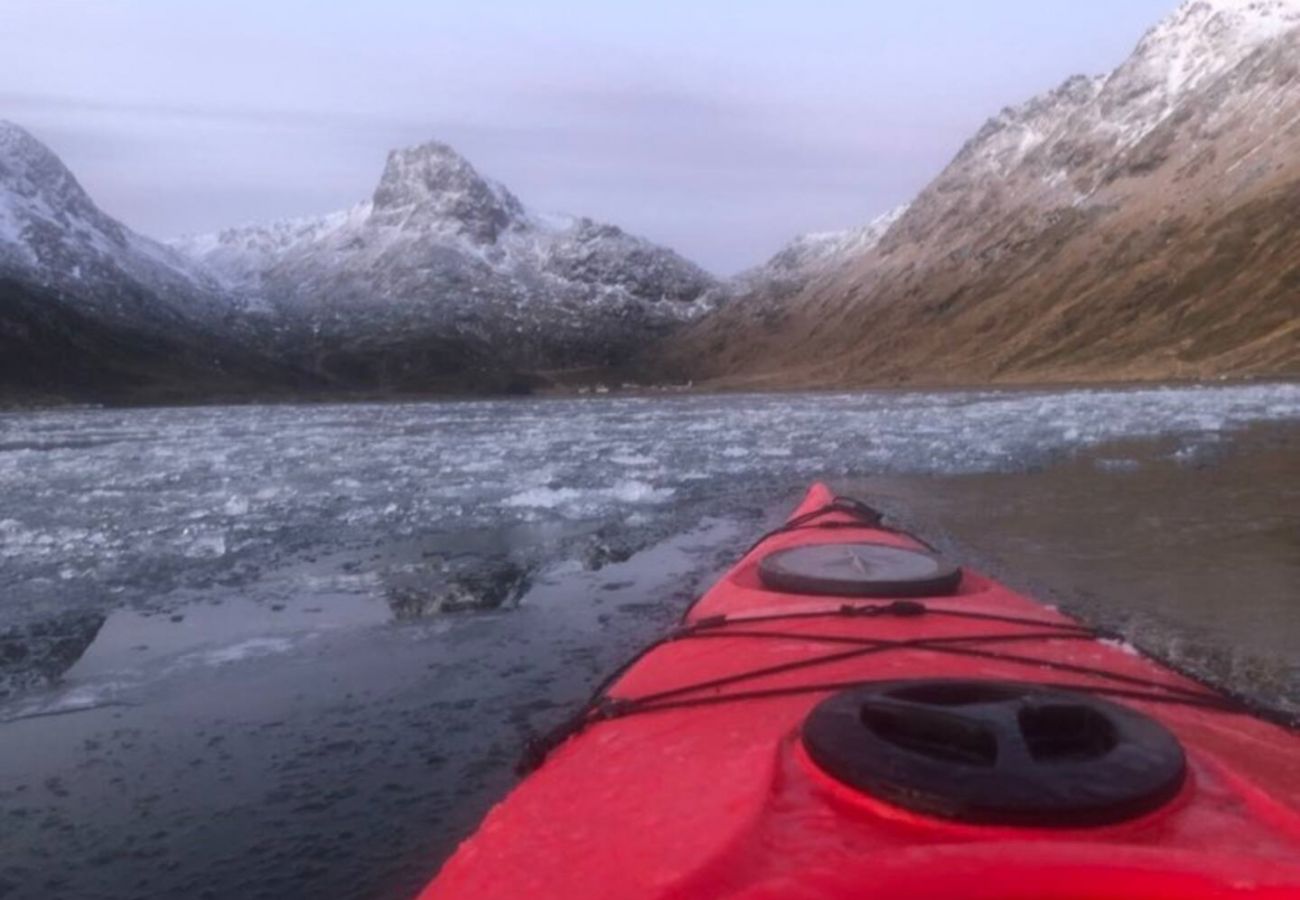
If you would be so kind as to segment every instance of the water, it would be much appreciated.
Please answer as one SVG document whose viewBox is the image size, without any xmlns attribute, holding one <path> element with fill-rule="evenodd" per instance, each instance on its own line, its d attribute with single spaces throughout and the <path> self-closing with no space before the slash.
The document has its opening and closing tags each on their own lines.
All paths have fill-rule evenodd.
<svg viewBox="0 0 1300 900">
<path fill-rule="evenodd" d="M 1129 390 L 831 394 L 131 410 L 70 410 L 0 415 L 0 812 L 0 896 L 392 897 L 413 892 L 509 783 L 511 763 L 524 737 L 560 718 L 604 671 L 653 636 L 815 477 L 874 497 L 964 560 L 989 567 L 1210 675 L 1274 702 L 1300 702 L 1292 649 L 1300 638 L 1295 596 L 1298 385 Z"/>
<path fill-rule="evenodd" d="M 191 591 L 271 599 L 327 590 L 380 598 L 390 577 L 404 570 L 431 569 L 457 552 L 446 544 L 478 529 L 489 544 L 505 525 L 531 528 L 531 534 L 501 537 L 498 547 L 468 547 L 465 552 L 511 556 L 522 543 L 539 548 L 522 566 L 563 554 L 578 532 L 591 533 L 603 525 L 632 535 L 683 521 L 684 508 L 754 506 L 809 480 L 877 472 L 946 473 L 1025 471 L 1080 448 L 1122 438 L 1176 435 L 1191 453 L 1249 422 L 1300 417 L 1300 385 L 1054 393 L 898 393 L 378 405 L 62 411 L 0 415 L 0 624 L 70 606 L 169 605 L 172 593 Z M 339 565 L 305 571 L 302 565 L 329 554 Z"/>
<path fill-rule="evenodd" d="M 1122 442 L 1083 452 L 1037 473 L 960 475 L 942 479 L 908 476 L 841 482 L 843 491 L 862 490 L 911 528 L 929 536 L 956 557 L 1038 597 L 1057 604 L 1094 625 L 1119 631 L 1131 642 L 1183 670 L 1262 702 L 1300 714 L 1300 439 L 1300 422 L 1254 427 L 1218 441 L 1190 445 L 1178 438 Z"/>
</svg>

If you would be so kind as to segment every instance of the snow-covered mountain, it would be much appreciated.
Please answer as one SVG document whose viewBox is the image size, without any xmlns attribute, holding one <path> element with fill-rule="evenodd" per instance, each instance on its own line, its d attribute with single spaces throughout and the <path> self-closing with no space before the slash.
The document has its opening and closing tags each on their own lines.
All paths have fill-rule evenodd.
<svg viewBox="0 0 1300 900">
<path fill-rule="evenodd" d="M 428 369 L 443 371 L 437 360 L 421 359 L 420 338 L 459 344 L 472 357 L 500 359 L 519 371 L 617 364 L 652 335 L 664 332 L 707 311 L 703 296 L 716 284 L 710 275 L 671 251 L 589 219 L 531 213 L 508 189 L 481 176 L 470 163 L 445 144 L 433 142 L 391 153 L 372 199 L 325 217 L 238 228 L 173 242 L 175 249 L 211 269 L 232 292 L 279 316 L 310 342 L 318 364 L 332 373 L 331 359 L 347 358 L 349 368 L 374 347 L 399 343 L 407 356 L 388 357 L 382 382 L 419 380 Z"/>
<path fill-rule="evenodd" d="M 532 385 L 548 370 L 620 366 L 648 340 L 706 312 L 716 280 L 670 250 L 588 219 L 534 214 L 445 145 L 434 143 L 392 152 L 372 199 L 334 215 L 233 229 L 163 245 L 134 233 L 98 208 L 54 153 L 17 125 L 0 122 L 0 393 L 109 398 L 132 392 L 158 397 L 298 390 L 495 390 Z"/>
<path fill-rule="evenodd" d="M 1254 83 L 1235 98 L 1219 96 L 1214 88 L 1256 51 L 1268 47 L 1300 25 L 1300 0 L 1187 0 L 1143 37 L 1130 57 L 1106 76 L 1073 76 L 1056 89 L 994 116 L 962 149 L 944 172 L 917 197 L 894 238 L 950 247 L 953 237 L 966 244 L 979 239 L 979 223 L 971 219 L 1004 205 L 1031 206 L 1039 209 L 1080 208 L 1102 205 L 1101 190 L 1144 190 L 1141 178 L 1123 186 L 1123 179 L 1150 174 L 1167 159 L 1179 124 L 1206 111 L 1207 104 L 1258 107 L 1251 115 L 1270 117 L 1263 98 L 1251 96 Z"/>
<path fill-rule="evenodd" d="M 874 248 L 908 207 L 902 205 L 879 216 L 862 226 L 841 230 L 805 233 L 792 239 L 762 264 L 742 272 L 718 285 L 707 297 L 710 310 L 721 309 L 738 300 L 743 302 L 743 314 L 746 318 L 774 323 L 788 300 L 805 289 L 814 278 L 824 277 Z"/>
<path fill-rule="evenodd" d="M 239 309 L 211 275 L 174 250 L 132 232 L 98 208 L 55 154 L 19 126 L 0 120 L 0 394 L 108 398 L 125 390 L 170 392 L 172 385 L 212 391 L 282 375 L 277 365 L 244 345 L 239 326 Z"/>
<path fill-rule="evenodd" d="M 993 116 L 872 246 L 818 267 L 773 311 L 762 283 L 698 325 L 666 353 L 678 372 L 755 383 L 842 383 L 846 381 L 1134 378 L 1300 371 L 1295 311 L 1300 298 L 1300 82 L 1300 0 L 1188 0 L 1143 37 L 1130 57 L 1106 76 L 1070 78 L 1056 89 Z"/>
<path fill-rule="evenodd" d="M 784 246 L 763 265 L 740 275 L 741 280 L 752 281 L 773 278 L 804 276 L 827 270 L 869 251 L 877 245 L 884 235 L 907 211 L 907 204 L 903 204 L 879 216 L 862 226 L 843 230 L 807 233 L 796 237 Z"/>
<path fill-rule="evenodd" d="M 108 315 L 134 316 L 131 304 L 142 300 L 126 288 L 137 285 L 171 303 L 178 315 L 222 315 L 228 310 L 213 278 L 176 251 L 134 233 L 101 211 L 55 154 L 19 126 L 0 120 L 0 275 L 22 279 L 46 289 L 84 295 L 82 303 Z"/>
</svg>

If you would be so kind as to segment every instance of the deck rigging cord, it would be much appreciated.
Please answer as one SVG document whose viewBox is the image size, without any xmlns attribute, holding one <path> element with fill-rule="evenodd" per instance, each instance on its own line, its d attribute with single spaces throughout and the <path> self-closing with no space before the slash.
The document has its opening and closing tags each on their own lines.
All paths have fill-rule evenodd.
<svg viewBox="0 0 1300 900">
<path fill-rule="evenodd" d="M 672 709 L 693 708 L 803 694 L 841 691 L 873 684 L 880 679 L 851 679 L 743 690 L 698 696 L 702 692 L 890 651 L 918 650 L 979 658 L 1101 679 L 1111 684 L 1034 680 L 1037 686 L 1146 702 L 1188 706 L 1230 714 L 1254 715 L 1291 729 L 1300 728 L 1300 716 L 1205 686 L 1195 689 L 1093 667 L 991 649 L 986 645 L 1057 640 L 1122 640 L 1121 635 L 1081 624 L 930 606 L 915 600 L 896 600 L 885 603 L 845 603 L 827 610 L 749 615 L 716 615 L 685 623 L 640 651 L 602 680 L 585 704 L 551 730 L 528 741 L 515 770 L 522 776 L 540 767 L 555 748 L 596 723 Z M 708 679 L 635 697 L 610 697 L 607 690 L 640 660 L 663 645 L 679 641 L 706 639 L 782 640 L 841 645 L 850 648 Z M 1037 630 L 895 640 L 870 637 L 744 628 L 783 621 L 883 617 L 941 616 L 1009 624 Z M 830 503 L 795 518 L 760 537 L 743 555 L 747 556 L 775 535 L 813 528 L 869 527 L 909 538 L 934 551 L 933 546 L 901 530 L 882 525 L 880 512 L 860 501 L 838 497 Z M 829 513 L 848 513 L 855 521 L 816 521 Z"/>
</svg>

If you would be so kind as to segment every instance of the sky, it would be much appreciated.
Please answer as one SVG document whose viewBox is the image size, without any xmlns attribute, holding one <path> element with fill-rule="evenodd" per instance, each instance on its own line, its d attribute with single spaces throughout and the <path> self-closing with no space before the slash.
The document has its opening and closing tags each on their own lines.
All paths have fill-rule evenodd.
<svg viewBox="0 0 1300 900">
<path fill-rule="evenodd" d="M 1073 73 L 1103 73 L 1123 61 L 1144 32 L 1177 4 L 1173 0 L 588 0 L 34 0 L 0 0 L 0 116 L 28 128 L 61 156 L 103 209 L 142 233 L 160 238 L 343 208 L 371 195 L 389 149 L 437 139 L 450 144 L 534 209 L 590 216 L 666 244 L 721 275 L 758 264 L 796 234 L 856 226 L 909 199 L 934 177 L 989 115 L 1053 87 Z"/>
</svg>

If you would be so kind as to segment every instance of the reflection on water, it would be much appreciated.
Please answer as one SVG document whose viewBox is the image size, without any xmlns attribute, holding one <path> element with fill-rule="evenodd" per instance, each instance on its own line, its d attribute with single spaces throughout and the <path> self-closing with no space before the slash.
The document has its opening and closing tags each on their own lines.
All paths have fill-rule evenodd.
<svg viewBox="0 0 1300 900">
<path fill-rule="evenodd" d="M 513 766 L 527 737 L 552 726 L 585 697 L 597 679 L 666 628 L 751 534 L 731 521 L 712 519 L 630 558 L 597 568 L 576 559 L 540 570 L 516 608 L 393 622 L 394 609 L 365 592 L 344 592 L 278 608 L 248 600 L 179 604 L 170 615 L 119 611 L 59 690 L 28 700 L 31 716 L 0 723 L 0 897 L 14 898 L 384 898 L 411 897 L 513 780 Z"/>
<path fill-rule="evenodd" d="M 45 615 L 22 623 L 0 628 L 0 701 L 33 688 L 38 688 L 63 676 L 96 640 L 105 622 L 105 615 L 95 610 L 74 610 Z"/>
<path fill-rule="evenodd" d="M 420 619 L 446 613 L 512 608 L 522 599 L 531 585 L 533 570 L 508 558 L 476 559 L 473 571 L 457 575 L 441 572 L 431 577 L 427 572 L 408 572 L 391 574 L 386 579 L 387 600 L 396 621 L 406 621 Z"/>
</svg>

